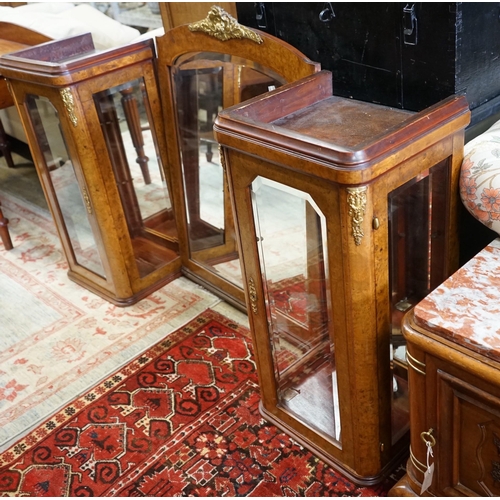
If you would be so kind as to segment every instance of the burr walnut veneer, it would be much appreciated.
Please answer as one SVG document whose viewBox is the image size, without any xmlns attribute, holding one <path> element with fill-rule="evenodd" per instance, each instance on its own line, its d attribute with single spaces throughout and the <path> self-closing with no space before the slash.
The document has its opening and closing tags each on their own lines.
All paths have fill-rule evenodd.
<svg viewBox="0 0 500 500">
<path fill-rule="evenodd" d="M 1 59 L 0 70 L 10 81 L 49 203 L 61 236 L 73 279 L 113 302 L 122 305 L 133 303 L 181 273 L 202 284 L 238 307 L 245 308 L 235 231 L 226 182 L 212 128 L 219 110 L 319 70 L 319 65 L 312 62 L 291 46 L 270 35 L 246 28 L 219 7 L 212 6 L 206 19 L 171 29 L 157 39 L 158 57 L 155 57 L 153 40 L 145 41 L 103 52 L 95 52 L 89 35 L 62 40 L 5 56 Z M 145 135 L 151 136 L 149 150 L 145 152 Z M 67 184 L 71 175 L 73 191 L 70 196 Z M 156 165 L 157 177 L 152 179 L 151 169 Z"/>
<path fill-rule="evenodd" d="M 234 222 L 225 175 L 220 163 L 218 148 L 213 132 L 214 121 L 219 111 L 249 98 L 316 72 L 319 67 L 290 45 L 270 35 L 239 25 L 236 20 L 217 6 L 212 6 L 205 20 L 169 30 L 157 40 L 159 81 L 162 91 L 162 100 L 168 151 L 169 171 L 172 181 L 175 213 L 181 254 L 183 274 L 198 282 L 242 310 L 245 305 Z"/>
<path fill-rule="evenodd" d="M 359 484 L 378 483 L 406 453 L 409 423 L 405 349 L 400 327 L 402 315 L 457 269 L 457 181 L 463 154 L 463 130 L 470 120 L 466 98 L 455 95 L 418 114 L 334 96 L 330 72 L 321 72 L 220 112 L 215 125 L 216 138 L 222 146 L 240 245 L 248 311 L 256 352 L 262 398 L 261 413 Z"/>
<path fill-rule="evenodd" d="M 0 60 L 0 72 L 8 81 L 27 136 L 36 167 L 68 261 L 70 278 L 117 305 L 132 304 L 180 274 L 180 261 L 167 179 L 163 172 L 162 159 L 165 152 L 163 122 L 154 66 L 154 42 L 149 40 L 102 52 L 96 51 L 90 33 L 70 38 L 46 43 L 2 56 Z M 144 137 L 149 133 L 149 159 L 144 152 Z M 156 172 L 155 181 L 151 180 L 153 168 Z"/>
</svg>

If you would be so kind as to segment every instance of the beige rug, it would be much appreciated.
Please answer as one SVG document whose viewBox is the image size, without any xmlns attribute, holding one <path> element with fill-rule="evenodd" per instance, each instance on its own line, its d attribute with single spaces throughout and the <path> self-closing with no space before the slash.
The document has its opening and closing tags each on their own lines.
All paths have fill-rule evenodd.
<svg viewBox="0 0 500 500">
<path fill-rule="evenodd" d="M 4 192 L 0 192 L 4 215 L 10 219 L 9 227 L 14 246 L 13 250 L 6 252 L 0 242 L 0 452 L 31 428 L 136 356 L 207 309 L 212 308 L 237 322 L 248 325 L 246 316 L 228 305 L 204 289 L 184 278 L 177 279 L 137 304 L 126 308 L 117 307 L 69 280 L 67 276 L 67 265 L 49 212 Z"/>
</svg>

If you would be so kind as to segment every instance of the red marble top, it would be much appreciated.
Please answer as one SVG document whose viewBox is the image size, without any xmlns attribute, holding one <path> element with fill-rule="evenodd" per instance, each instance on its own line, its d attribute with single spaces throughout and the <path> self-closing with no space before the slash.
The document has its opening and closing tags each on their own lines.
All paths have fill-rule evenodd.
<svg viewBox="0 0 500 500">
<path fill-rule="evenodd" d="M 418 325 L 460 345 L 500 362 L 500 237 L 486 247 L 417 305 L 414 310 L 415 319 Z"/>
</svg>

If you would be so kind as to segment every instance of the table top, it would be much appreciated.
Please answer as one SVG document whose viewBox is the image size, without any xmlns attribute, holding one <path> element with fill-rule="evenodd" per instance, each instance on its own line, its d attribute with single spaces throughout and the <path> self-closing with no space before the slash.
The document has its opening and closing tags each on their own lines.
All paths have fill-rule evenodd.
<svg viewBox="0 0 500 500">
<path fill-rule="evenodd" d="M 2 55 L 8 53 L 17 51 L 27 47 L 27 45 L 25 44 L 20 43 L 0 38 L 0 55 Z"/>
<path fill-rule="evenodd" d="M 500 238 L 497 238 L 418 304 L 414 309 L 415 322 L 420 326 L 455 343 L 500 362 Z"/>
<path fill-rule="evenodd" d="M 1 76 L 1 71 L 0 74 L 0 110 L 14 105 L 13 97 L 11 96 L 5 81 Z M 0 38 L 0 56 L 4 54 L 20 50 L 27 47 L 27 45 L 12 41 L 3 39 Z"/>
</svg>

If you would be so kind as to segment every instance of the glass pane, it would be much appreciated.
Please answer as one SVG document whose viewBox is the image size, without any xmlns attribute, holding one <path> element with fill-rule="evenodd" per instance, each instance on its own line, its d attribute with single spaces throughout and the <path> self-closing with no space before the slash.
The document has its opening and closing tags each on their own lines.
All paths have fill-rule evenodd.
<svg viewBox="0 0 500 500">
<path fill-rule="evenodd" d="M 328 278 L 325 218 L 308 194 L 262 177 L 257 177 L 252 184 L 253 210 L 259 244 L 259 255 L 266 292 L 266 304 L 272 350 L 280 405 L 290 411 L 300 420 L 340 444 L 341 440 L 341 428 L 334 344 L 330 332 L 331 328 L 328 289 Z"/>
<path fill-rule="evenodd" d="M 227 186 L 219 156 L 218 146 L 213 133 L 213 125 L 218 113 L 222 109 L 279 86 L 283 83 L 274 73 L 265 70 L 248 61 L 232 58 L 225 54 L 207 53 L 186 54 L 177 62 L 174 73 L 174 92 L 177 111 L 183 177 L 191 258 L 242 288 L 242 278 Z"/>
<path fill-rule="evenodd" d="M 28 111 L 37 139 L 38 144 L 41 149 L 62 216 L 64 220 L 66 231 L 77 263 L 104 278 L 105 274 L 98 250 L 89 215 L 62 132 L 58 113 L 50 101 L 44 97 L 29 95 L 26 102 Z"/>
<path fill-rule="evenodd" d="M 446 279 L 445 252 L 446 211 L 449 180 L 448 160 L 444 160 L 389 194 L 389 212 L 390 284 L 392 324 L 392 339 L 391 354 L 393 374 L 393 402 L 392 407 L 393 443 L 408 429 L 408 393 L 406 369 L 406 351 L 405 342 L 401 332 L 401 324 L 404 314 Z"/>
<path fill-rule="evenodd" d="M 97 93 L 94 97 L 104 137 L 106 142 L 129 231 L 140 276 L 143 277 L 175 258 L 177 254 L 169 247 L 168 236 L 175 237 L 175 227 L 173 213 L 166 181 L 163 171 L 154 134 L 149 119 L 150 111 L 143 79 L 138 79 Z"/>
</svg>

